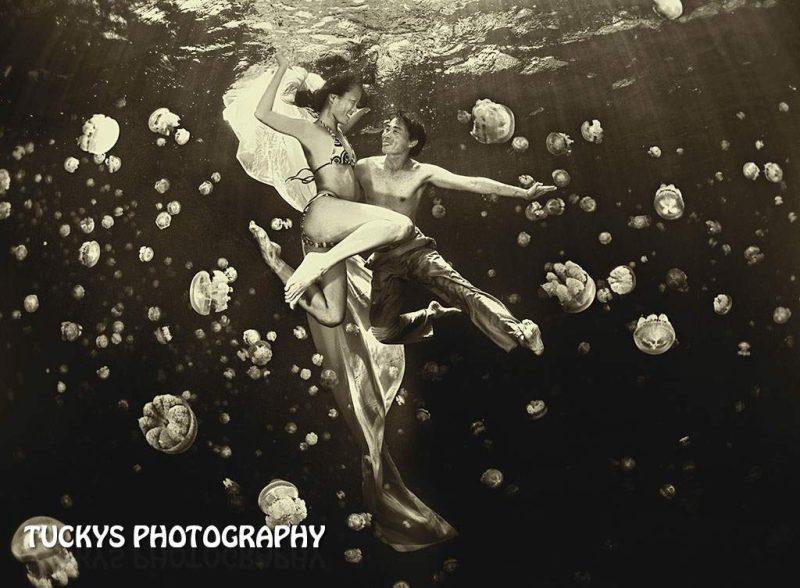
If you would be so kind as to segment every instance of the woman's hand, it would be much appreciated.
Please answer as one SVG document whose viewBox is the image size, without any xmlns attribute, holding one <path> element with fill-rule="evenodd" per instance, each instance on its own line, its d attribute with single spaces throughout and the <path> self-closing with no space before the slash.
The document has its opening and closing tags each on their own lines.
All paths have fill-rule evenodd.
<svg viewBox="0 0 800 588">
<path fill-rule="evenodd" d="M 290 66 L 289 60 L 283 52 L 280 51 L 276 53 L 276 59 L 279 67 L 288 69 Z"/>
</svg>

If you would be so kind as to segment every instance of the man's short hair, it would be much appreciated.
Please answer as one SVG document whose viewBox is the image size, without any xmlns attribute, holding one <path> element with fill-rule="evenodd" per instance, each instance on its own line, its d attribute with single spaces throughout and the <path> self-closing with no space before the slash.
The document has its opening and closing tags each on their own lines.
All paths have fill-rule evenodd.
<svg viewBox="0 0 800 588">
<path fill-rule="evenodd" d="M 425 145 L 427 138 L 426 130 L 422 122 L 415 114 L 402 110 L 398 110 L 393 116 L 402 122 L 408 133 L 410 141 L 416 140 L 417 144 L 410 149 L 410 156 L 417 156 L 422 150 Z"/>
</svg>

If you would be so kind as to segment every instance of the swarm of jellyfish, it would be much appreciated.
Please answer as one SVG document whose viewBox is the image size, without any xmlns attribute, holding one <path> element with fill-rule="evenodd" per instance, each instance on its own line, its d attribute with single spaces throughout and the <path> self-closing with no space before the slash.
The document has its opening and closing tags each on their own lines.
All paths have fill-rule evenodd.
<svg viewBox="0 0 800 588">
<path fill-rule="evenodd" d="M 266 516 L 266 525 L 271 528 L 280 525 L 296 525 L 303 521 L 307 515 L 306 504 L 299 496 L 298 488 L 293 484 L 287 481 L 279 479 L 274 479 L 262 489 L 257 500 L 259 507 Z"/>
<path fill-rule="evenodd" d="M 552 271 L 548 271 L 546 275 L 546 282 L 540 286 L 551 297 L 556 297 L 564 310 L 569 313 L 578 313 L 588 308 L 595 299 L 596 285 L 594 281 L 583 268 L 571 261 L 568 261 L 564 264 L 558 263 L 552 264 Z"/>
<path fill-rule="evenodd" d="M 472 110 L 473 127 L 471 134 L 478 142 L 486 144 L 501 143 L 508 141 L 513 136 L 515 128 L 515 118 L 511 109 L 504 105 L 496 103 L 489 99 L 477 100 Z"/>
<path fill-rule="evenodd" d="M 197 419 L 191 408 L 183 398 L 172 395 L 158 395 L 144 406 L 143 415 L 138 422 L 140 428 L 150 446 L 162 452 L 170 454 L 176 454 L 184 452 L 190 448 L 194 442 L 197 434 Z"/>
<path fill-rule="evenodd" d="M 15 559 L 25 565 L 28 581 L 36 588 L 52 588 L 53 584 L 64 586 L 68 584 L 70 579 L 76 579 L 79 575 L 79 567 L 77 561 L 70 551 L 61 545 L 57 540 L 57 536 L 62 533 L 67 541 L 71 540 L 71 534 L 67 531 L 60 531 L 66 525 L 56 519 L 45 516 L 37 516 L 24 521 L 17 529 L 13 536 L 11 543 L 11 551 Z M 31 534 L 25 532 L 25 527 L 34 526 L 42 530 Z M 46 543 L 54 544 L 47 548 Z"/>
</svg>

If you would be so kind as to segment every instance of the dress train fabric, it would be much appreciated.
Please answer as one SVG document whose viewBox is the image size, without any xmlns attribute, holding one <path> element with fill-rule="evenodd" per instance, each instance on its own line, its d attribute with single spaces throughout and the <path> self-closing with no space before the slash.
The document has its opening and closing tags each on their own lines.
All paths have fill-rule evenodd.
<svg viewBox="0 0 800 588">
<path fill-rule="evenodd" d="M 308 322 L 316 348 L 324 357 L 324 367 L 334 370 L 338 378 L 333 387 L 334 396 L 351 432 L 358 438 L 362 449 L 362 492 L 367 507 L 372 511 L 376 536 L 399 552 L 414 551 L 454 537 L 457 533 L 445 520 L 427 506 L 405 486 L 384 442 L 385 420 L 404 375 L 405 362 L 403 346 L 381 344 L 370 332 L 369 313 L 372 274 L 360 256 L 346 259 L 348 291 L 346 316 L 343 326 L 331 328 L 322 325 L 308 314 Z M 274 131 L 254 118 L 255 109 L 275 71 L 271 70 L 240 80 L 224 95 L 224 116 L 239 140 L 237 158 L 249 176 L 275 188 L 281 197 L 299 212 L 317 192 L 315 184 L 287 180 L 308 165 L 300 143 L 292 137 Z M 291 117 L 314 120 L 312 112 L 293 105 L 294 94 L 302 85 L 315 90 L 324 83 L 320 77 L 295 67 L 286 72 L 274 104 L 274 110 Z"/>
</svg>

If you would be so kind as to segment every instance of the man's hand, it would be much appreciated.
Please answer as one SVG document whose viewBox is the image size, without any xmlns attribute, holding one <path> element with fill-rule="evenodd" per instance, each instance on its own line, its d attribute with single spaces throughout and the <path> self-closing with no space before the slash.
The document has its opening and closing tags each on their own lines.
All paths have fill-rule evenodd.
<svg viewBox="0 0 800 588">
<path fill-rule="evenodd" d="M 526 191 L 525 200 L 533 200 L 543 195 L 553 191 L 557 190 L 557 187 L 552 185 L 544 185 L 539 182 L 534 182 Z"/>
</svg>

